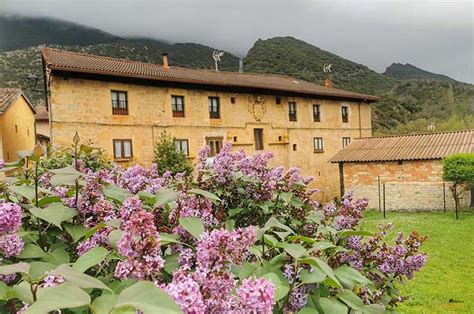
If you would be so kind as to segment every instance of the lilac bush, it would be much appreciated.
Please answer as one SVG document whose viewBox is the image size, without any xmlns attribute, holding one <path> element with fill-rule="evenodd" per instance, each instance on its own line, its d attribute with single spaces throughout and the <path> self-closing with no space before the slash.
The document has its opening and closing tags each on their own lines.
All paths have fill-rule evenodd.
<svg viewBox="0 0 474 314">
<path fill-rule="evenodd" d="M 297 168 L 270 167 L 271 153 L 249 156 L 242 151 L 233 152 L 230 144 L 226 144 L 218 155 L 209 160 L 209 147 L 200 152 L 194 178 L 180 173 L 159 175 L 155 164 L 148 169 L 138 165 L 123 170 L 119 166 L 105 167 L 79 159 L 60 169 L 36 167 L 36 171 L 23 174 L 20 162 L 18 180 L 7 187 L 7 192 L 0 195 L 0 252 L 4 258 L 0 267 L 0 278 L 8 291 L 0 302 L 0 306 L 10 312 L 54 311 L 56 302 L 62 309 L 83 306 L 85 312 L 100 313 L 105 307 L 110 311 L 134 308 L 139 313 L 171 312 L 198 313 L 259 313 L 313 311 L 323 313 L 331 310 L 379 313 L 391 309 L 407 298 L 398 292 L 397 286 L 410 279 L 426 263 L 426 256 L 419 251 L 425 237 L 414 232 L 405 237 L 400 234 L 392 241 L 387 240 L 388 225 L 373 234 L 359 228 L 368 199 L 354 199 L 349 192 L 338 203 L 320 204 L 313 199 L 318 190 L 307 188 L 313 178 L 303 176 Z M 41 166 L 52 163 L 32 154 L 31 161 Z M 63 291 L 72 297 L 60 301 L 55 299 Z M 19 287 L 28 293 L 17 294 Z"/>
</svg>

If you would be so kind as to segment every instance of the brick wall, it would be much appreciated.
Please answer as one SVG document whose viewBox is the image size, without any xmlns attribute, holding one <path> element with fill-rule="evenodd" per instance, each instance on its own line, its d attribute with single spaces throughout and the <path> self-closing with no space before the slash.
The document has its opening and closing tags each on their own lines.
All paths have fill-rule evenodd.
<svg viewBox="0 0 474 314">
<path fill-rule="evenodd" d="M 344 164 L 344 183 L 346 191 L 353 190 L 356 197 L 369 197 L 369 208 L 376 208 L 383 207 L 383 183 L 385 183 L 385 202 L 386 210 L 409 211 L 420 211 L 443 210 L 445 201 L 447 210 L 452 210 L 455 206 L 451 191 L 447 182 L 443 187 L 441 160 L 427 160 L 425 161 L 404 161 L 403 163 L 393 162 L 349 163 Z M 470 204 L 470 193 L 466 192 L 461 202 L 463 207 L 468 207 Z M 379 192 L 379 177 L 380 179 L 380 195 Z"/>
</svg>

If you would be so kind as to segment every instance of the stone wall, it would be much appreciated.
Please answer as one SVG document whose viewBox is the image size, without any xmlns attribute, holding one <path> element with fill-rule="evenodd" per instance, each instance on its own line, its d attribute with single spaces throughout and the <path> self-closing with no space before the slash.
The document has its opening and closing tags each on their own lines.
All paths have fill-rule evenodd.
<svg viewBox="0 0 474 314">
<path fill-rule="evenodd" d="M 455 206 L 449 183 L 443 185 L 442 176 L 442 167 L 441 160 L 428 160 L 424 161 L 404 161 L 401 165 L 397 162 L 348 163 L 344 165 L 344 182 L 346 190 L 353 190 L 356 197 L 369 197 L 369 207 L 374 209 L 383 208 L 384 199 L 383 192 L 383 185 L 385 182 L 385 206 L 387 211 L 424 211 L 443 210 L 446 201 L 446 210 L 453 210 Z M 470 206 L 470 191 L 464 193 L 461 203 L 462 208 Z M 380 179 L 380 195 L 379 192 L 379 177 Z"/>
<path fill-rule="evenodd" d="M 112 157 L 113 151 L 113 139 L 132 139 L 134 157 L 126 164 L 137 163 L 149 166 L 153 159 L 153 147 L 164 131 L 179 139 L 188 139 L 190 151 L 189 158 L 194 161 L 199 151 L 206 143 L 206 137 L 218 136 L 232 143 L 235 151 L 241 149 L 251 154 L 265 151 L 274 153 L 273 166 L 297 167 L 302 169 L 303 174 L 315 177 L 314 187 L 319 188 L 318 200 L 328 200 L 340 195 L 338 165 L 327 162 L 342 148 L 343 136 L 352 138 L 371 136 L 371 105 L 352 102 L 300 97 L 281 97 L 281 103 L 277 105 L 275 95 L 251 94 L 130 84 L 52 76 L 50 81 L 51 142 L 56 146 L 69 145 L 77 130 L 83 140 L 89 139 L 102 148 Z M 112 115 L 111 90 L 127 91 L 129 115 Z M 173 117 L 171 106 L 171 95 L 184 96 L 185 117 Z M 220 98 L 221 119 L 210 119 L 208 109 L 208 99 L 211 96 Z M 254 128 L 263 129 L 264 151 L 256 151 L 254 143 Z M 289 121 L 288 106 L 289 101 L 297 103 L 297 121 Z M 315 152 L 313 141 L 314 137 L 322 137 L 324 141 L 324 152 Z M 320 104 L 321 122 L 313 122 L 313 104 Z M 349 123 L 342 122 L 341 109 L 343 105 L 349 107 Z"/>
</svg>

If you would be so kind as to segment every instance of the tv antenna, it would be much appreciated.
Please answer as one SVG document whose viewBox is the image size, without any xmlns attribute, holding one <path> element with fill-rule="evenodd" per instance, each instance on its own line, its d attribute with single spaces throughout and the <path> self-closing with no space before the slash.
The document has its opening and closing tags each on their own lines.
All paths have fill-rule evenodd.
<svg viewBox="0 0 474 314">
<path fill-rule="evenodd" d="M 224 56 L 225 53 L 222 51 L 214 50 L 213 53 L 213 58 L 215 62 L 215 70 L 218 71 L 218 62 L 221 62 L 221 57 Z"/>
<path fill-rule="evenodd" d="M 332 64 L 323 64 L 323 72 L 326 73 L 331 73 L 331 70 Z"/>
</svg>

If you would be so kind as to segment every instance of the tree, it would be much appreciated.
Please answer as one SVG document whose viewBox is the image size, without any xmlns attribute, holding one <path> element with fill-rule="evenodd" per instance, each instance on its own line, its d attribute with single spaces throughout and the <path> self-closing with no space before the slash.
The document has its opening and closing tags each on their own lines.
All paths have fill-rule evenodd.
<svg viewBox="0 0 474 314">
<path fill-rule="evenodd" d="M 458 219 L 458 214 L 459 202 L 462 197 L 463 192 L 470 189 L 474 183 L 474 153 L 457 153 L 459 154 L 454 154 L 447 157 L 443 160 L 443 179 L 452 183 L 451 190 L 455 201 L 456 215 L 456 219 Z"/>
<path fill-rule="evenodd" d="M 155 162 L 157 165 L 157 170 L 160 175 L 166 172 L 166 171 L 170 171 L 173 175 L 184 172 L 188 175 L 192 173 L 193 167 L 186 155 L 182 152 L 177 150 L 174 142 L 174 138 L 170 135 L 163 131 L 160 138 L 160 142 L 156 144 L 154 150 L 155 158 Z"/>
</svg>

